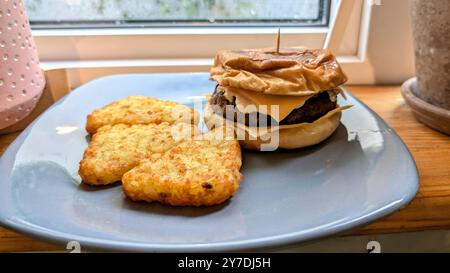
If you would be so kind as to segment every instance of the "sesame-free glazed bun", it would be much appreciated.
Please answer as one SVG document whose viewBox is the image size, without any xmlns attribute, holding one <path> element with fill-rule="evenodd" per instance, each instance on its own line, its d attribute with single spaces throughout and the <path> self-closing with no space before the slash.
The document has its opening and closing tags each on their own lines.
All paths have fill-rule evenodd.
<svg viewBox="0 0 450 273">
<path fill-rule="evenodd" d="M 330 51 L 323 49 L 308 49 L 301 47 L 295 47 L 291 48 L 282 48 L 278 53 L 273 49 L 248 49 L 231 51 L 227 50 L 220 51 L 216 54 L 213 67 L 211 69 L 211 79 L 223 86 L 229 86 L 255 92 L 278 95 L 294 95 L 301 96 L 314 94 L 324 90 L 330 90 L 344 83 L 347 79 L 335 57 Z"/>
<path fill-rule="evenodd" d="M 340 123 L 341 113 L 347 107 L 339 107 L 329 112 L 317 120 L 311 123 L 307 123 L 297 124 L 293 126 L 282 126 L 277 129 L 273 130 L 269 133 L 271 138 L 278 134 L 277 141 L 268 140 L 266 133 L 262 138 L 259 132 L 251 130 L 243 124 L 239 124 L 235 122 L 227 120 L 223 117 L 215 113 L 209 103 L 205 106 L 204 115 L 204 119 L 206 126 L 210 129 L 220 126 L 230 126 L 234 128 L 239 142 L 243 148 L 260 151 L 263 150 L 269 151 L 279 149 L 293 149 L 305 147 L 317 144 L 328 138 L 336 129 Z"/>
</svg>

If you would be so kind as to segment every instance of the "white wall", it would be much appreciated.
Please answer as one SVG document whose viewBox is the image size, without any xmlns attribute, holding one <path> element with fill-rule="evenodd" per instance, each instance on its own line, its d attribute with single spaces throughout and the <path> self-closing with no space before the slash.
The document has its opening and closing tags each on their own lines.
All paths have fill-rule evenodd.
<svg viewBox="0 0 450 273">
<path fill-rule="evenodd" d="M 368 59 L 368 63 L 372 66 L 373 79 L 376 84 L 400 84 L 408 78 L 413 76 L 415 72 L 414 63 L 414 55 L 410 17 L 410 12 L 411 0 L 382 0 L 382 5 L 373 7 L 367 55 Z"/>
</svg>

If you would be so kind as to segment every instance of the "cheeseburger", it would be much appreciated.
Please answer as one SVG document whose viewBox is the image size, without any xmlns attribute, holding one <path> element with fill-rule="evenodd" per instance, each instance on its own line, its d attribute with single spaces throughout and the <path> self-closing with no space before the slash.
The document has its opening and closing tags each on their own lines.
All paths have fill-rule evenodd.
<svg viewBox="0 0 450 273">
<path fill-rule="evenodd" d="M 324 140 L 334 132 L 339 124 L 342 110 L 346 108 L 337 105 L 337 96 L 342 94 L 339 85 L 343 84 L 347 79 L 335 57 L 325 49 L 283 48 L 278 51 L 271 49 L 253 49 L 234 51 L 221 51 L 216 54 L 210 73 L 213 81 L 217 82 L 217 86 L 209 99 L 205 109 L 205 123 L 210 128 L 226 125 L 234 128 L 240 142 L 244 148 L 259 150 L 273 150 L 278 148 L 291 149 L 314 145 Z"/>
</svg>

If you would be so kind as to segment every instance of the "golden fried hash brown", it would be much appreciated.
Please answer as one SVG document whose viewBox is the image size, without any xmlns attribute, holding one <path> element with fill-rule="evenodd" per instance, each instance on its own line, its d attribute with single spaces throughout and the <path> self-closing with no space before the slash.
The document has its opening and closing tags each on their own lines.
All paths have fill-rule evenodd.
<svg viewBox="0 0 450 273">
<path fill-rule="evenodd" d="M 92 134 L 96 132 L 101 127 L 106 125 L 123 124 L 159 124 L 163 122 L 167 122 L 170 124 L 174 124 L 180 122 L 184 122 L 193 124 L 197 124 L 199 120 L 198 116 L 198 112 L 184 105 L 169 101 L 165 101 L 154 98 L 141 96 L 130 96 L 130 97 L 118 100 L 106 106 L 92 112 L 87 118 L 86 131 Z"/>
<path fill-rule="evenodd" d="M 108 125 L 104 126 L 97 130 L 88 146 L 80 163 L 79 173 L 85 184 L 96 185 L 104 185 L 113 183 L 121 180 L 123 174 L 139 164 L 144 159 L 155 153 L 160 153 L 165 152 L 185 138 L 191 138 L 197 129 L 195 126 L 184 123 L 173 125 L 166 123 L 162 123 L 158 125 L 152 124 L 125 125 L 127 124 Z"/>
<path fill-rule="evenodd" d="M 238 142 L 233 138 L 226 140 L 209 137 L 202 140 L 190 140 L 180 143 L 163 154 L 151 157 L 148 161 L 143 163 L 126 173 L 122 179 L 123 190 L 126 196 L 135 201 L 158 202 L 175 206 L 210 206 L 224 202 L 236 193 L 242 179 L 242 175 L 239 171 L 241 166 L 241 151 Z"/>
</svg>

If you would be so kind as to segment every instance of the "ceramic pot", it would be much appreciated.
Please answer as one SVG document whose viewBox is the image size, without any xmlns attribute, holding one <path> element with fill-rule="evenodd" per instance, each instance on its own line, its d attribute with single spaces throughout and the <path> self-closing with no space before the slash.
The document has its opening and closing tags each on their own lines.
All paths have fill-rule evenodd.
<svg viewBox="0 0 450 273">
<path fill-rule="evenodd" d="M 404 83 L 402 87 L 402 93 L 407 103 L 413 110 L 418 120 L 435 129 L 450 135 L 450 5 L 448 0 L 413 0 L 411 16 L 412 22 L 415 53 L 416 77 Z"/>
<path fill-rule="evenodd" d="M 417 82 L 416 95 L 428 102 L 437 106 L 450 110 L 450 4 L 448 0 L 414 0 L 412 3 L 412 16 L 416 66 Z"/>
</svg>

